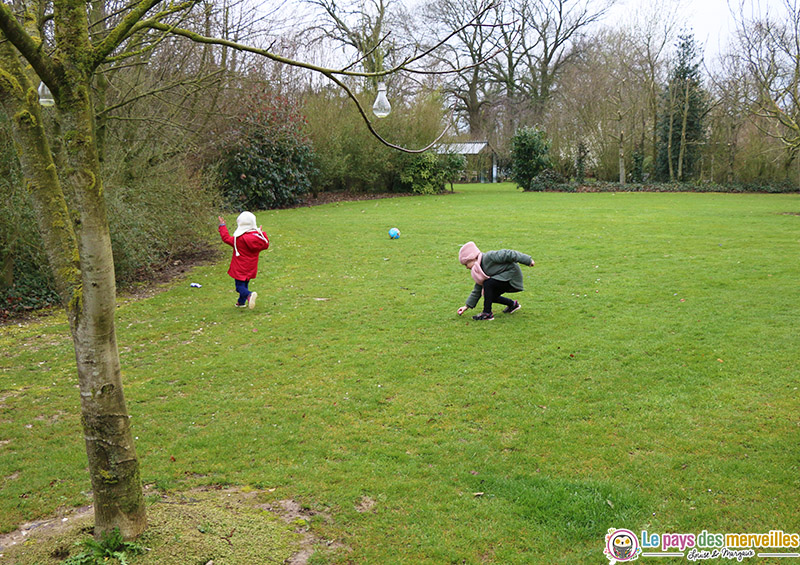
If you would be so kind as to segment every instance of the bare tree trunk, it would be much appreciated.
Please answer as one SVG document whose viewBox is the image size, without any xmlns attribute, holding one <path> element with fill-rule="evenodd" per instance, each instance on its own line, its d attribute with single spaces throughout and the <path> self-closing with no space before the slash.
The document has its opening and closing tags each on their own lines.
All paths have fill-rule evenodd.
<svg viewBox="0 0 800 565">
<path fill-rule="evenodd" d="M 736 147 L 735 143 L 732 142 L 728 144 L 728 153 L 727 176 L 727 180 L 728 185 L 733 184 L 734 180 L 734 169 L 735 161 Z"/>
<path fill-rule="evenodd" d="M 467 111 L 470 134 L 476 139 L 485 135 L 485 129 L 484 125 L 482 104 L 478 90 L 479 76 L 477 68 L 471 72 L 473 77 L 468 86 L 465 98 L 465 104 Z"/>
<path fill-rule="evenodd" d="M 682 110 L 681 139 L 678 160 L 678 169 L 677 176 L 679 181 L 683 181 L 683 165 L 685 157 L 687 141 L 686 139 L 689 109 L 690 89 L 690 84 L 688 80 L 685 83 L 685 91 L 684 102 Z"/>
<path fill-rule="evenodd" d="M 675 178 L 672 154 L 673 147 L 672 142 L 673 142 L 674 122 L 674 92 L 673 85 L 669 84 L 669 124 L 667 142 L 667 156 L 670 182 L 674 182 Z"/>
<path fill-rule="evenodd" d="M 652 123 L 651 140 L 652 145 L 651 150 L 651 154 L 653 166 L 655 168 L 658 161 L 658 98 L 655 91 L 655 82 L 654 80 L 651 86 L 652 90 L 652 95 L 653 102 L 651 108 L 651 119 Z"/>
<path fill-rule="evenodd" d="M 792 166 L 795 161 L 797 156 L 800 151 L 800 146 L 795 145 L 787 147 L 787 154 L 786 159 L 784 163 L 784 170 L 785 178 L 789 179 L 791 174 L 791 170 Z"/>
<path fill-rule="evenodd" d="M 625 161 L 624 144 L 624 131 L 620 131 L 619 140 L 619 183 L 624 185 L 626 181 Z"/>
</svg>

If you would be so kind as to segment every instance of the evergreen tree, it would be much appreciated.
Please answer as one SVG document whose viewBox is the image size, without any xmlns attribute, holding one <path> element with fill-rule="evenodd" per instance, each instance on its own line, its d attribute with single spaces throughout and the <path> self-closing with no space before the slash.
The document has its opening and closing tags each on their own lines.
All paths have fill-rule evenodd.
<svg viewBox="0 0 800 565">
<path fill-rule="evenodd" d="M 701 144 L 704 139 L 704 120 L 708 107 L 707 96 L 700 83 L 700 68 L 701 54 L 692 34 L 684 34 L 678 37 L 677 56 L 667 84 L 661 96 L 661 108 L 658 126 L 658 155 L 655 174 L 660 181 L 680 182 L 693 177 L 699 159 Z"/>
<path fill-rule="evenodd" d="M 511 140 L 511 155 L 512 159 L 511 172 L 512 179 L 525 191 L 534 190 L 532 182 L 539 173 L 552 165 L 549 156 L 550 142 L 546 137 L 545 132 L 534 127 L 524 127 L 517 130 Z"/>
</svg>

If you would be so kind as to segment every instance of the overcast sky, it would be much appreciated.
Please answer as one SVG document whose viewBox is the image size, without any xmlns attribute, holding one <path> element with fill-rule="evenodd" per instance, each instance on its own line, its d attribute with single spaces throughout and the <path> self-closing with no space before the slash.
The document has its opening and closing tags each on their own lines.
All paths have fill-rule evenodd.
<svg viewBox="0 0 800 565">
<path fill-rule="evenodd" d="M 707 63 L 716 56 L 719 52 L 724 50 L 729 40 L 735 31 L 735 20 L 729 6 L 733 6 L 737 15 L 739 11 L 740 0 L 730 0 L 663 0 L 664 7 L 674 3 L 680 3 L 684 8 L 678 12 L 686 14 L 687 23 L 693 31 L 696 39 L 704 48 Z M 749 17 L 759 15 L 785 13 L 786 0 L 744 0 L 745 6 L 745 14 Z M 618 5 L 613 9 L 609 24 L 616 18 L 624 18 L 652 0 L 618 0 Z"/>
</svg>

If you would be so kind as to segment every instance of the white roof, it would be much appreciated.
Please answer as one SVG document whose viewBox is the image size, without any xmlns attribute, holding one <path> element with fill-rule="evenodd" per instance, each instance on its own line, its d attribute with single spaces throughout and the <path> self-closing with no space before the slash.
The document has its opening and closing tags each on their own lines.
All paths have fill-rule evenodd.
<svg viewBox="0 0 800 565">
<path fill-rule="evenodd" d="M 478 154 L 489 145 L 487 141 L 473 141 L 471 142 L 447 143 L 440 144 L 433 148 L 434 152 L 441 154 L 452 154 L 471 155 Z"/>
</svg>

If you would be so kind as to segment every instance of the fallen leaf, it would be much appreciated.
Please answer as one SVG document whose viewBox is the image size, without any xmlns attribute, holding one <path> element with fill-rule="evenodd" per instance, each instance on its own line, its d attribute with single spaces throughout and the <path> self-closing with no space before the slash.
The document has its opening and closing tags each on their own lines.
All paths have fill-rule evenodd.
<svg viewBox="0 0 800 565">
<path fill-rule="evenodd" d="M 486 493 L 482 492 L 477 492 L 472 494 L 476 497 L 480 497 L 484 495 Z"/>
<path fill-rule="evenodd" d="M 725 363 L 724 362 L 721 358 L 718 358 L 717 361 L 721 363 Z"/>
</svg>

